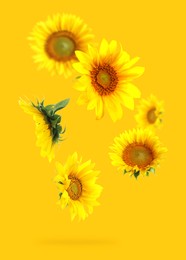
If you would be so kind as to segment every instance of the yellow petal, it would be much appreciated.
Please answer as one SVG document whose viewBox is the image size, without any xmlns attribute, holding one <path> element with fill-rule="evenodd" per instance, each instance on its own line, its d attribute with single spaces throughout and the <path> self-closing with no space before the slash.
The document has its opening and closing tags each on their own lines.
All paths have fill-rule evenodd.
<svg viewBox="0 0 186 260">
<path fill-rule="evenodd" d="M 115 122 L 120 119 L 121 119 L 123 112 L 120 104 L 117 100 L 116 101 L 114 97 L 108 97 L 110 98 L 105 98 L 104 101 L 106 107 L 110 115 L 112 120 L 114 121 L 112 122 Z"/>
<path fill-rule="evenodd" d="M 109 48 L 110 54 L 114 54 L 116 52 L 117 48 L 117 42 L 114 40 L 112 40 L 109 45 Z"/>
<path fill-rule="evenodd" d="M 132 110 L 134 109 L 134 102 L 133 98 L 126 94 L 120 91 L 118 91 L 116 95 L 117 95 L 122 105 L 123 105 L 129 109 Z"/>
<path fill-rule="evenodd" d="M 137 63 L 140 58 L 138 57 L 136 57 L 132 59 L 123 66 L 123 69 L 128 69 L 132 67 L 135 63 Z"/>
<path fill-rule="evenodd" d="M 107 56 L 108 51 L 108 47 L 109 47 L 108 43 L 104 38 L 101 43 L 99 51 L 101 58 L 103 58 Z"/>
<path fill-rule="evenodd" d="M 79 91 L 84 92 L 86 90 L 87 86 L 84 84 L 83 84 L 78 80 L 77 80 L 74 85 L 74 88 Z"/>
<path fill-rule="evenodd" d="M 96 113 L 96 119 L 101 119 L 102 118 L 104 114 L 103 101 L 101 97 L 99 96 L 98 95 L 97 102 L 95 111 Z"/>
<path fill-rule="evenodd" d="M 89 74 L 89 71 L 79 62 L 75 63 L 74 62 L 73 66 L 75 70 L 82 74 Z"/>
<path fill-rule="evenodd" d="M 87 106 L 87 110 L 91 110 L 95 108 L 96 106 L 96 99 L 94 98 L 95 99 L 91 99 L 88 104 Z"/>
<path fill-rule="evenodd" d="M 124 73 L 126 78 L 128 79 L 132 79 L 137 78 L 143 74 L 145 69 L 143 68 L 145 67 L 139 67 L 137 66 L 135 67 L 125 71 L 125 73 Z"/>
<path fill-rule="evenodd" d="M 76 56 L 80 62 L 87 64 L 89 64 L 90 63 L 89 58 L 89 56 L 85 53 L 81 51 L 77 51 L 75 52 Z"/>
<path fill-rule="evenodd" d="M 79 97 L 77 101 L 77 104 L 80 105 L 86 104 L 89 100 L 88 100 L 86 92 L 84 93 L 82 93 Z"/>
<path fill-rule="evenodd" d="M 62 164 L 58 162 L 56 162 L 56 169 L 58 173 L 58 174 L 63 175 L 64 171 L 64 168 Z"/>
<path fill-rule="evenodd" d="M 122 89 L 124 89 L 122 90 L 130 96 L 134 98 L 140 98 L 141 94 L 140 90 L 134 85 L 131 83 L 128 82 L 124 84 Z"/>
</svg>

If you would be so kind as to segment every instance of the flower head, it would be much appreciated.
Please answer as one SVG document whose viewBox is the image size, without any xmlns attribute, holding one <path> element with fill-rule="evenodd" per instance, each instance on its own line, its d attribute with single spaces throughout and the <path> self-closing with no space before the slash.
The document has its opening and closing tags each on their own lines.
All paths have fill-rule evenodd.
<svg viewBox="0 0 186 260">
<path fill-rule="evenodd" d="M 90 160 L 86 162 L 82 163 L 82 159 L 78 159 L 77 153 L 75 153 L 71 156 L 69 156 L 67 161 L 65 165 L 59 164 L 61 163 L 56 163 L 57 175 L 55 179 L 59 192 L 59 199 L 58 203 L 60 204 L 63 210 L 68 204 L 71 214 L 72 221 L 76 216 L 83 220 L 90 214 L 93 212 L 93 207 L 99 205 L 97 198 L 101 195 L 102 187 L 96 183 L 97 178 L 99 174 L 99 171 L 94 170 L 94 164 Z"/>
<path fill-rule="evenodd" d="M 135 118 L 137 122 L 137 126 L 140 128 L 144 128 L 149 127 L 152 129 L 159 128 L 162 124 L 162 116 L 164 111 L 163 102 L 158 100 L 154 95 L 151 95 L 149 98 L 140 100 L 140 104 L 138 108 L 138 112 L 135 117 Z"/>
<path fill-rule="evenodd" d="M 93 35 L 87 25 L 78 17 L 74 15 L 70 14 L 58 14 L 47 18 L 46 22 L 41 22 L 37 23 L 32 32 L 29 38 L 31 47 L 34 51 L 34 61 L 39 64 L 39 68 L 46 68 L 53 74 L 62 74 L 66 77 L 70 76 L 72 72 L 72 64 L 77 60 L 75 53 L 76 50 L 86 51 L 87 47 L 87 44 L 91 42 L 93 38 Z"/>
<path fill-rule="evenodd" d="M 55 156 L 54 150 L 55 146 L 58 142 L 62 140 L 61 136 L 65 131 L 60 124 L 61 120 L 61 116 L 55 113 L 59 110 L 63 108 L 68 104 L 69 100 L 69 99 L 64 100 L 54 105 L 50 105 L 44 106 L 44 101 L 40 102 L 38 101 L 37 105 L 34 105 L 31 101 L 27 100 L 24 100 L 20 98 L 19 103 L 20 106 L 24 111 L 32 116 L 36 124 L 36 132 L 37 140 L 36 145 L 41 148 L 41 155 L 42 157 L 46 157 L 51 161 Z"/>
<path fill-rule="evenodd" d="M 105 40 L 102 40 L 99 49 L 89 45 L 88 52 L 76 51 L 76 55 L 79 61 L 72 66 L 81 74 L 75 87 L 78 90 L 82 92 L 78 100 L 78 104 L 86 104 L 88 110 L 95 109 L 97 120 L 103 117 L 105 110 L 107 110 L 113 121 L 121 119 L 123 113 L 122 106 L 124 106 L 130 109 L 134 109 L 134 98 L 140 98 L 140 90 L 130 82 L 144 73 L 144 67 L 134 67 L 134 65 L 139 59 L 138 57 L 131 59 L 129 55 L 124 51 L 121 46 L 114 40 L 109 43 Z"/>
<path fill-rule="evenodd" d="M 153 132 L 148 129 L 134 129 L 131 131 L 126 131 L 124 132 L 114 139 L 114 143 L 111 147 L 112 152 L 110 153 L 110 157 L 113 165 L 118 167 L 119 170 L 123 170 L 124 173 L 128 173 L 135 176 L 136 178 L 141 174 L 144 176 L 148 176 L 150 172 L 155 172 L 155 168 L 158 166 L 163 155 L 167 150 L 166 148 L 162 146 L 158 138 Z"/>
</svg>

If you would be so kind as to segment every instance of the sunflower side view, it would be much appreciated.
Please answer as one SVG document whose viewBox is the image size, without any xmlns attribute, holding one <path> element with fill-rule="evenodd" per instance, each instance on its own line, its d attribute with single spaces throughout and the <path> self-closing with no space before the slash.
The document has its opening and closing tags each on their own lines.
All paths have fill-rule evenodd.
<svg viewBox="0 0 186 260">
<path fill-rule="evenodd" d="M 122 170 L 124 174 L 128 173 L 128 174 L 137 178 L 140 175 L 144 176 L 148 176 L 150 173 L 154 173 L 157 166 L 159 166 L 161 160 L 164 154 L 167 150 L 160 142 L 158 137 L 149 129 L 135 129 L 123 132 L 120 136 L 115 137 L 114 143 L 110 148 L 112 152 L 109 154 L 111 159 L 112 165 L 117 166 L 118 170 Z"/>
<path fill-rule="evenodd" d="M 28 39 L 29 39 L 30 45 L 34 52 L 34 62 L 39 64 L 38 68 L 40 69 L 45 68 L 49 70 L 52 75 L 57 74 L 61 75 L 63 74 L 66 79 L 71 76 L 73 69 L 72 65 L 77 59 L 75 53 L 76 50 L 87 51 L 87 44 L 91 43 L 94 37 L 91 30 L 83 21 L 83 20 L 76 16 L 71 14 L 57 14 L 49 17 L 46 21 L 42 22 L 38 22 L 35 26 Z"/>
<path fill-rule="evenodd" d="M 55 148 L 59 141 L 62 141 L 61 135 L 64 134 L 65 130 L 66 129 L 62 129 L 62 127 L 60 123 L 61 121 L 61 116 L 55 113 L 59 110 L 63 109 L 68 104 L 69 100 L 70 99 L 66 99 L 54 105 L 50 105 L 44 106 L 44 101 L 40 102 L 38 100 L 37 105 L 36 105 L 29 100 L 25 100 L 21 98 L 19 100 L 19 104 L 22 109 L 28 114 L 30 114 L 33 118 L 35 122 L 36 126 L 36 131 L 35 131 L 37 139 L 36 145 L 41 148 L 41 156 L 43 157 L 47 157 L 50 162 L 55 158 Z"/>
<path fill-rule="evenodd" d="M 96 118 L 101 119 L 104 115 L 106 109 L 114 122 L 122 118 L 123 113 L 122 106 L 132 110 L 134 109 L 134 99 L 140 97 L 140 91 L 132 82 L 132 80 L 141 76 L 144 71 L 144 67 L 134 66 L 139 59 L 138 57 L 131 59 L 127 52 L 123 51 L 122 46 L 113 40 L 110 43 L 103 39 L 99 48 L 89 45 L 87 53 L 80 51 L 76 51 L 76 55 L 79 61 L 73 64 L 73 66 L 80 74 L 74 87 L 81 93 L 77 102 L 80 105 L 86 104 L 88 110 L 95 110 Z"/>
<path fill-rule="evenodd" d="M 67 205 L 70 210 L 71 218 L 72 221 L 76 216 L 81 220 L 87 219 L 88 215 L 92 213 L 94 207 L 100 204 L 96 201 L 100 196 L 102 191 L 102 187 L 96 183 L 99 173 L 99 171 L 94 170 L 95 164 L 91 162 L 91 160 L 83 163 L 82 158 L 78 159 L 78 155 L 76 152 L 70 156 L 69 156 L 65 164 L 63 165 L 57 161 L 56 166 L 57 174 L 54 180 L 57 186 L 59 193 L 59 199 L 58 203 L 61 207 L 63 209 L 67 207 Z"/>
<path fill-rule="evenodd" d="M 138 111 L 135 117 L 137 123 L 137 127 L 141 128 L 145 128 L 147 127 L 152 129 L 160 128 L 162 125 L 162 119 L 164 111 L 163 101 L 159 101 L 154 95 L 152 95 L 146 99 L 141 99 L 138 107 Z"/>
</svg>

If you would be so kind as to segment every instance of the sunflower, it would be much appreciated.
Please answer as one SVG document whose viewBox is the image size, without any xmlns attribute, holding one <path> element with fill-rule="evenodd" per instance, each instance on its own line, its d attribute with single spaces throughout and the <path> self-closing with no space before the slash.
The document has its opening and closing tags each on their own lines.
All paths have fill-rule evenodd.
<svg viewBox="0 0 186 260">
<path fill-rule="evenodd" d="M 100 196 L 102 189 L 101 185 L 96 184 L 97 177 L 99 173 L 99 171 L 94 170 L 95 164 L 90 161 L 90 160 L 86 162 L 82 163 L 82 158 L 78 159 L 77 153 L 75 153 L 71 156 L 69 156 L 65 165 L 62 165 L 58 162 L 56 163 L 57 175 L 55 179 L 59 192 L 59 198 L 58 205 L 59 203 L 63 210 L 68 204 L 70 211 L 72 220 L 77 216 L 80 220 L 84 220 L 87 216 L 93 212 L 93 207 L 100 204 L 95 200 Z"/>
<path fill-rule="evenodd" d="M 96 117 L 98 119 L 102 118 L 106 109 L 110 115 L 113 121 L 121 119 L 123 111 L 122 110 L 122 105 L 130 109 L 134 110 L 134 98 L 140 98 L 140 90 L 130 82 L 144 73 L 144 68 L 132 66 L 140 59 L 137 57 L 130 60 L 130 57 L 114 39 L 109 44 L 104 38 L 100 45 L 99 49 L 90 45 L 89 44 L 87 53 L 80 51 L 76 51 L 76 55 L 79 61 L 72 66 L 82 75 L 78 77 L 75 87 L 78 90 L 82 92 L 79 97 L 78 102 L 79 105 L 86 104 L 88 110 L 95 109 Z"/>
<path fill-rule="evenodd" d="M 114 139 L 114 143 L 111 147 L 112 153 L 110 153 L 110 157 L 112 162 L 112 165 L 117 166 L 119 170 L 123 170 L 124 174 L 128 173 L 135 176 L 137 178 L 140 174 L 144 176 L 148 176 L 150 172 L 155 172 L 155 168 L 158 166 L 163 155 L 167 150 L 166 148 L 162 146 L 158 138 L 151 130 L 147 128 L 148 129 L 134 129 L 131 131 L 125 131 L 119 136 Z"/>
<path fill-rule="evenodd" d="M 41 148 L 41 156 L 43 157 L 47 157 L 50 162 L 55 156 L 55 154 L 54 150 L 57 143 L 62 140 L 61 138 L 61 134 L 65 133 L 65 128 L 63 131 L 61 124 L 60 126 L 61 116 L 54 113 L 57 113 L 55 112 L 63 108 L 68 104 L 69 100 L 69 99 L 64 100 L 54 105 L 50 105 L 44 106 L 44 101 L 40 102 L 38 101 L 37 105 L 35 105 L 29 100 L 24 100 L 20 98 L 19 103 L 20 107 L 27 113 L 33 116 L 33 118 L 36 124 L 36 132 L 37 140 L 36 145 Z"/>
<path fill-rule="evenodd" d="M 34 61 L 39 64 L 39 69 L 43 68 L 47 68 L 52 74 L 63 74 L 66 78 L 70 76 L 72 72 L 72 64 L 77 61 L 75 53 L 76 50 L 86 51 L 88 43 L 92 42 L 93 36 L 89 27 L 84 23 L 82 19 L 71 14 L 58 14 L 47 18 L 46 22 L 41 22 L 37 23 L 32 32 L 29 38 L 31 47 L 35 53 L 34 57 Z"/>
<path fill-rule="evenodd" d="M 163 102 L 158 100 L 154 95 L 151 95 L 150 97 L 146 99 L 142 99 L 138 108 L 138 112 L 135 117 L 136 121 L 137 121 L 138 127 L 143 128 L 149 127 L 152 128 L 156 128 L 161 126 L 162 122 L 162 116 L 164 111 Z"/>
</svg>

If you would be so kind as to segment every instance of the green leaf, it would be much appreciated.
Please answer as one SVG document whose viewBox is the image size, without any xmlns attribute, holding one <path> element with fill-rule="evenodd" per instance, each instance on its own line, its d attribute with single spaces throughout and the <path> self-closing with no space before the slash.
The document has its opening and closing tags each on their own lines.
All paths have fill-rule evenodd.
<svg viewBox="0 0 186 260">
<path fill-rule="evenodd" d="M 61 101 L 58 103 L 54 105 L 53 110 L 54 113 L 59 110 L 64 108 L 65 107 L 66 107 L 70 100 L 69 98 L 67 99 L 66 99 L 62 101 Z"/>
</svg>

